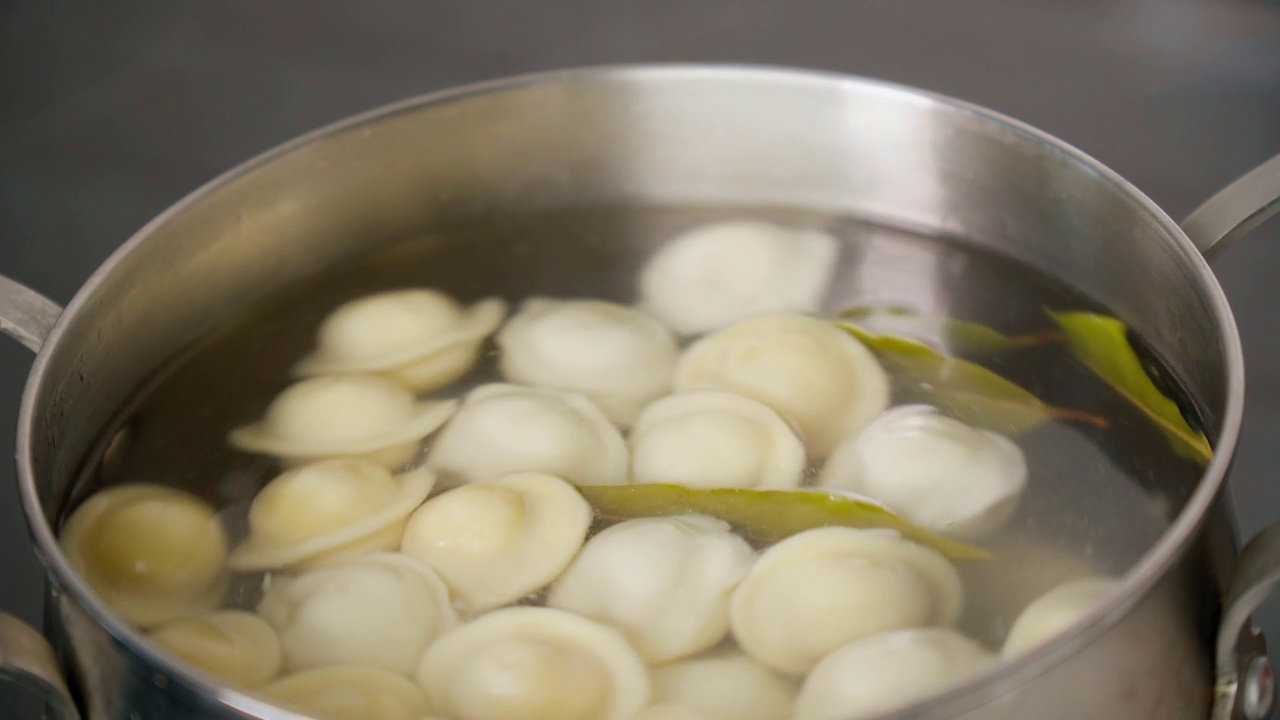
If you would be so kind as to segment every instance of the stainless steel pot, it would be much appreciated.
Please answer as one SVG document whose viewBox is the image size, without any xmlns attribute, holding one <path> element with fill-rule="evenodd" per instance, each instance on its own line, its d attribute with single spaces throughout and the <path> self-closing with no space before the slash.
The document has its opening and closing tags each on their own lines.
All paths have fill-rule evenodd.
<svg viewBox="0 0 1280 720">
<path fill-rule="evenodd" d="M 1122 594 L 1057 641 L 894 718 L 1206 718 L 1262 718 L 1271 704 L 1270 669 L 1248 617 L 1280 576 L 1280 524 L 1261 533 L 1237 556 L 1222 490 L 1242 420 L 1243 366 L 1235 321 L 1205 259 L 1280 208 L 1280 157 L 1221 191 L 1179 226 L 1142 194 L 1103 165 L 1053 137 L 984 109 L 921 91 L 863 79 L 775 69 L 676 66 L 590 69 L 522 77 L 430 95 L 365 114 L 293 141 L 214 180 L 147 225 L 94 274 L 65 310 L 18 284 L 0 281 L 0 328 L 39 353 L 24 392 L 17 440 L 19 479 L 27 517 L 49 577 L 48 639 L 9 617 L 0 617 L 0 672 L 40 690 L 58 715 L 96 720 L 295 718 L 175 663 L 107 609 L 67 565 L 54 536 L 81 466 L 134 388 L 212 323 L 283 285 L 451 218 L 600 202 L 765 205 L 836 211 L 987 245 L 1055 276 L 1102 302 L 1149 341 L 1199 402 L 1218 453 L 1165 535 L 1124 578 Z"/>
</svg>

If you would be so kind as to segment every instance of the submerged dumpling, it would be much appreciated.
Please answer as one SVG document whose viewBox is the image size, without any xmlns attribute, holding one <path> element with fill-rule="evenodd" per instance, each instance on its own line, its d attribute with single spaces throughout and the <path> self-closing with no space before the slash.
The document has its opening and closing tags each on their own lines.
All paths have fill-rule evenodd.
<svg viewBox="0 0 1280 720">
<path fill-rule="evenodd" d="M 922 628 L 895 631 L 866 637 L 839 648 L 822 660 L 806 678 L 796 706 L 795 720 L 848 720 L 876 716 L 941 691 L 994 662 L 994 655 L 964 635 L 947 628 Z"/>
<path fill-rule="evenodd" d="M 428 707 L 422 690 L 403 676 L 380 668 L 348 665 L 315 668 L 299 672 L 280 679 L 262 688 L 261 692 L 267 699 L 320 720 L 420 720 L 426 715 Z"/>
<path fill-rule="evenodd" d="M 817 481 L 820 486 L 844 489 L 863 494 L 884 503 L 910 521 L 930 529 L 960 536 L 974 536 L 996 529 L 1010 517 L 1027 482 L 1027 464 L 1021 449 L 1006 437 L 962 423 L 924 405 L 908 405 L 889 409 L 856 435 L 841 443 L 827 461 Z"/>
<path fill-rule="evenodd" d="M 426 651 L 416 676 L 435 712 L 452 720 L 630 720 L 649 700 L 649 683 L 645 666 L 623 637 L 613 630 L 576 615 L 549 608 L 527 607 L 502 608 L 461 626 L 441 637 Z"/>
<path fill-rule="evenodd" d="M 407 518 L 427 496 L 435 483 L 435 472 L 425 467 L 394 476 L 382 466 L 358 459 L 322 461 L 287 471 L 267 484 L 253 500 L 248 516 L 249 536 L 231 554 L 229 565 L 238 571 L 249 571 L 336 560 L 371 552 L 398 549 Z"/>
<path fill-rule="evenodd" d="M 417 401 L 406 387 L 385 378 L 367 375 L 317 377 L 301 381 L 284 390 L 270 405 L 262 421 L 232 430 L 229 442 L 238 449 L 270 455 L 297 462 L 344 456 L 359 456 L 394 469 L 414 460 L 423 439 L 444 424 L 457 408 L 457 401 Z"/>
<path fill-rule="evenodd" d="M 688 348 L 678 363 L 674 385 L 676 390 L 719 389 L 750 397 L 773 408 L 799 429 L 812 457 L 823 458 L 844 438 L 854 434 L 887 407 L 891 395 L 888 377 L 868 348 L 829 321 L 798 315 L 774 315 L 749 319 L 705 337 Z"/>
<path fill-rule="evenodd" d="M 787 720 L 791 717 L 798 688 L 795 682 L 781 677 L 740 652 L 720 651 L 651 668 L 652 701 L 656 704 L 667 704 L 690 708 L 709 720 Z"/>
<path fill-rule="evenodd" d="M 681 393 L 660 399 L 646 407 L 634 424 L 628 438 L 632 457 L 632 483 L 667 483 L 695 487 L 730 487 L 784 489 L 797 487 L 802 479 L 807 460 L 803 443 L 787 423 L 774 410 L 755 400 L 723 391 L 707 390 Z"/>
<path fill-rule="evenodd" d="M 1057 636 L 1097 607 L 1116 586 L 1115 579 L 1103 577 L 1090 577 L 1064 583 L 1053 588 L 1029 604 L 1016 619 L 1007 636 L 1001 652 L 1006 658 L 1029 650 Z"/>
<path fill-rule="evenodd" d="M 598 300 L 561 300 L 530 297 L 495 337 L 501 352 L 500 366 L 504 377 L 513 382 L 580 392 L 596 403 L 613 422 L 627 426 L 647 403 L 668 392 L 679 351 L 673 335 L 659 322 L 638 309 Z"/>
<path fill-rule="evenodd" d="M 458 623 L 445 585 L 433 570 L 411 557 L 398 553 L 378 553 L 312 570 L 298 576 L 274 577 L 257 610 L 279 632 L 287 666 L 292 670 L 331 665 L 361 665 L 381 668 L 407 675 L 413 673 L 424 650 L 438 636 Z"/>
<path fill-rule="evenodd" d="M 214 609 L 220 603 L 227 585 L 226 562 L 228 544 L 225 531 L 213 508 L 195 496 L 175 488 L 149 484 L 120 485 L 97 492 L 74 511 L 61 532 L 60 544 L 69 562 L 92 589 L 115 612 L 134 625 L 147 628 L 181 616 L 195 614 Z"/>
<path fill-rule="evenodd" d="M 494 480 L 470 484 L 443 493 L 425 503 L 411 515 L 400 549 L 433 568 L 448 585 L 461 607 L 471 613 L 490 609 L 513 602 L 547 585 L 566 568 L 583 544 L 592 519 L 592 509 L 576 488 L 557 477 L 538 473 L 517 473 Z"/>
<path fill-rule="evenodd" d="M 619 629 L 648 663 L 664 662 L 696 653 L 716 645 L 727 634 L 729 595 L 755 558 L 751 547 L 722 521 L 702 515 L 686 515 L 674 517 L 643 518 L 619 523 L 595 535 L 548 593 L 547 605 L 574 612 Z"/>
<path fill-rule="evenodd" d="M 426 462 L 452 484 L 490 480 L 516 472 L 539 472 L 557 476 L 575 484 L 621 484 L 626 482 L 628 460 L 626 446 L 619 431 L 589 399 L 577 393 L 547 388 L 534 388 L 500 383 L 480 386 L 468 394 L 461 408 L 432 444 Z"/>
<path fill-rule="evenodd" d="M 639 278 L 643 306 L 679 333 L 692 335 L 715 330 L 753 316 L 783 312 L 812 313 L 819 310 L 830 286 L 838 253 L 837 239 L 821 231 L 792 229 L 757 221 L 730 221 L 696 227 L 672 239 L 649 260 Z"/>
<path fill-rule="evenodd" d="M 733 635 L 746 653 L 761 663 L 783 673 L 804 674 L 836 647 L 866 636 L 895 629 L 950 624 L 958 618 L 962 602 L 961 580 L 955 568 L 939 553 L 885 531 L 829 527 L 802 532 L 774 545 L 763 553 L 733 594 L 730 612 Z"/>
<path fill-rule="evenodd" d="M 185 662 L 204 671 L 229 684 L 244 687 L 255 687 L 272 679 L 282 668 L 282 652 L 279 638 L 270 625 L 258 615 L 238 610 L 221 610 L 206 614 L 172 620 L 153 629 L 147 634 L 150 640 Z"/>
<path fill-rule="evenodd" d="M 296 365 L 295 372 L 302 376 L 365 373 L 384 375 L 417 392 L 428 392 L 447 385 L 465 375 L 475 363 L 482 341 L 500 325 L 506 313 L 506 303 L 499 298 L 487 298 L 465 309 L 445 293 L 427 289 L 412 289 L 377 293 L 345 303 L 330 314 L 319 328 L 317 350 Z"/>
</svg>

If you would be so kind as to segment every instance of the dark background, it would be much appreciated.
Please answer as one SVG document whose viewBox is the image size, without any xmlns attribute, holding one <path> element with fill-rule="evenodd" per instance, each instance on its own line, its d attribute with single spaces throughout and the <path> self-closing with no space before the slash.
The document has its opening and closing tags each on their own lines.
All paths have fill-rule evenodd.
<svg viewBox="0 0 1280 720">
<path fill-rule="evenodd" d="M 1145 2 L 1012 0 L 670 1 L 337 2 L 252 0 L 88 3 L 65 0 L 0 0 L 0 270 L 63 303 L 104 259 L 148 219 L 211 177 L 238 162 L 308 129 L 392 100 L 452 85 L 536 69 L 630 61 L 736 61 L 824 68 L 904 82 L 975 101 L 1032 123 L 1086 150 L 1125 175 L 1177 219 L 1223 184 L 1280 150 L 1280 4 L 1258 0 L 1150 0 Z M 1233 485 L 1244 533 L 1280 514 L 1280 339 L 1274 318 L 1280 291 L 1280 221 L 1242 242 L 1214 265 L 1241 324 L 1249 372 L 1249 405 Z M 0 606 L 37 623 L 43 583 L 17 502 L 11 462 L 0 469 Z M 2 342 L 0 354 L 0 436 L 12 438 L 20 389 L 32 358 L 16 343 Z M 1280 602 L 1261 620 L 1280 639 Z M 31 717 L 24 711 L 0 698 L 0 717 Z"/>
</svg>

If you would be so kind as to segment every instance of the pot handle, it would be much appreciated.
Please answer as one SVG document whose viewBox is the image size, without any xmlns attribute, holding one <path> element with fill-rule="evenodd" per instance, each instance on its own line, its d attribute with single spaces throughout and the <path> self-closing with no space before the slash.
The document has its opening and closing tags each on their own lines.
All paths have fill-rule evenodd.
<svg viewBox="0 0 1280 720">
<path fill-rule="evenodd" d="M 62 312 L 62 308 L 39 293 L 4 276 L 0 276 L 0 331 L 16 339 L 34 352 L 39 352 L 44 342 Z"/>
<path fill-rule="evenodd" d="M 51 646 L 41 634 L 22 621 L 5 613 L 0 613 L 0 680 L 11 681 L 36 692 L 45 702 L 47 709 L 59 720 L 80 720 L 80 715 L 62 676 L 59 663 Z"/>
<path fill-rule="evenodd" d="M 1280 211 L 1280 154 L 1231 183 L 1204 202 L 1182 221 L 1181 228 L 1206 258 L 1211 261 L 1237 238 L 1251 231 Z"/>
<path fill-rule="evenodd" d="M 1262 720 L 1269 717 L 1274 704 L 1274 677 L 1261 633 L 1253 626 L 1250 617 L 1280 582 L 1280 525 L 1279 521 L 1258 532 L 1241 550 L 1227 586 L 1215 652 L 1216 669 L 1213 720 Z M 1182 229 L 1205 257 L 1211 261 L 1237 238 L 1251 231 L 1280 211 L 1280 156 L 1276 156 L 1228 185 L 1199 206 L 1181 224 Z"/>
</svg>

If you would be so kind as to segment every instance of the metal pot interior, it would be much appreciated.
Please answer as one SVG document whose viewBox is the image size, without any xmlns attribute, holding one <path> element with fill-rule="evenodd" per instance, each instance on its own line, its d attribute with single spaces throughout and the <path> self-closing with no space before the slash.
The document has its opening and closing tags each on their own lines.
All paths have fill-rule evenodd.
<svg viewBox="0 0 1280 720">
<path fill-rule="evenodd" d="M 1160 574 L 1212 499 L 1232 449 L 1240 414 L 1241 356 L 1230 313 L 1207 267 L 1171 221 L 1133 188 L 1083 155 L 1022 125 L 956 102 L 871 81 L 771 70 L 675 67 L 574 72 L 485 85 L 405 103 L 315 133 L 236 169 L 197 192 L 142 230 L 79 293 L 37 362 L 24 404 L 19 452 L 29 502 L 46 521 L 35 533 L 59 583 L 123 638 L 133 633 L 103 610 L 71 573 L 56 547 L 53 528 L 82 493 L 87 458 L 96 458 L 158 370 L 189 356 L 206 371 L 189 373 L 190 398 L 214 391 L 253 399 L 187 425 L 190 436 L 224 432 L 233 415 L 257 412 L 287 375 L 287 367 L 336 298 L 417 281 L 472 298 L 495 292 L 514 300 L 532 293 L 634 300 L 637 270 L 663 237 L 701 218 L 740 214 L 822 225 L 854 238 L 828 305 L 909 304 L 924 312 L 1026 323 L 1038 309 L 1010 307 L 1021 286 L 1052 287 L 1062 300 L 1085 299 L 1124 320 L 1150 346 L 1199 412 L 1220 453 L 1204 478 L 1185 473 L 1153 478 L 1172 520 L 1190 502 L 1191 510 L 1170 530 L 1134 534 L 1117 522 L 1112 534 L 1147 574 Z M 227 461 L 224 456 L 191 457 L 180 442 L 142 446 L 148 466 L 107 468 L 132 478 L 173 483 L 216 499 L 203 468 Z M 1074 557 L 1047 563 L 1028 559 L 1026 569 L 1049 567 L 1038 580 L 1014 580 L 1002 600 L 1014 606 L 1073 570 Z M 205 331 L 232 316 L 252 327 L 219 356 L 198 353 Z M 253 358 L 254 373 L 219 376 L 238 359 Z M 170 422 L 184 411 L 177 392 L 160 414 Z M 216 387 L 200 387 L 199 378 L 219 378 Z"/>
</svg>

